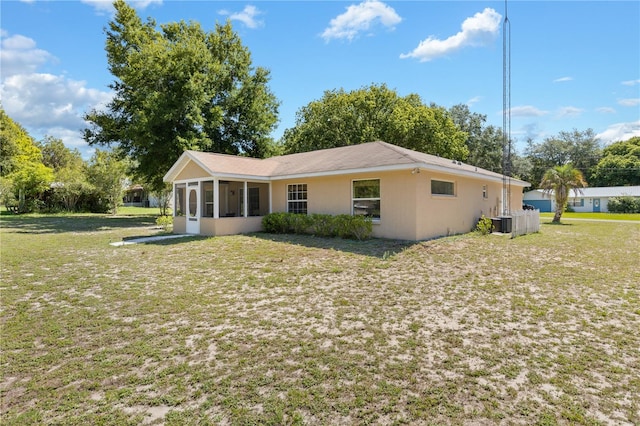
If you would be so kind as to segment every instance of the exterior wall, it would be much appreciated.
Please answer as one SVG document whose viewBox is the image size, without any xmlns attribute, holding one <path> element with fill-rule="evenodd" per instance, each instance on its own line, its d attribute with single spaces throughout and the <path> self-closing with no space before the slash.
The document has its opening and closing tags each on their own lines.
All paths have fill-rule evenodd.
<svg viewBox="0 0 640 426">
<path fill-rule="evenodd" d="M 487 217 L 493 217 L 501 213 L 502 182 L 490 182 L 450 175 L 433 173 L 423 171 L 420 175 L 420 184 L 418 188 L 418 212 L 417 239 L 420 240 L 455 234 L 466 233 L 475 228 L 478 220 L 483 214 Z M 455 195 L 431 195 L 431 179 L 454 182 Z M 522 201 L 517 193 L 520 188 L 512 187 L 512 206 Z M 483 197 L 483 188 L 486 184 L 487 196 Z M 522 210 L 520 204 L 518 210 Z"/>
<path fill-rule="evenodd" d="M 587 197 L 580 195 L 578 197 L 574 197 L 572 192 L 568 200 L 568 206 L 576 212 L 593 212 L 594 210 L 593 199 L 600 199 L 600 212 L 608 212 L 608 207 L 609 197 Z M 540 208 L 540 212 L 555 212 L 555 201 L 553 197 L 542 193 L 543 192 L 535 190 L 525 193 L 524 202 Z M 579 200 L 583 200 L 583 205 L 574 205 L 577 200 L 579 204 Z"/>
<path fill-rule="evenodd" d="M 576 212 L 594 212 L 594 207 L 593 202 L 594 198 L 600 200 L 600 207 L 599 212 L 605 213 L 609 211 L 608 210 L 609 197 L 578 197 L 574 200 L 583 200 L 583 206 L 573 206 L 574 197 L 570 197 L 568 203 L 569 206 Z"/>
<path fill-rule="evenodd" d="M 173 219 L 173 228 L 172 232 L 178 234 L 182 234 L 186 233 L 186 217 L 184 216 L 174 216 Z"/>
<path fill-rule="evenodd" d="M 209 174 L 196 164 L 190 161 L 185 167 L 178 175 L 175 180 L 178 181 L 190 179 L 207 178 L 211 177 Z"/>
<path fill-rule="evenodd" d="M 212 236 L 233 235 L 260 231 L 262 228 L 262 217 L 254 216 L 256 217 L 232 217 L 215 219 L 211 218 L 200 218 L 200 234 L 203 235 Z"/>
<path fill-rule="evenodd" d="M 411 170 L 391 172 L 368 173 L 275 181 L 272 185 L 272 212 L 287 212 L 287 184 L 307 184 L 308 198 L 308 214 L 352 214 L 352 181 L 363 179 L 380 179 L 381 217 L 380 221 L 374 221 L 373 230 L 373 236 L 381 238 L 416 240 L 415 194 L 416 182 L 420 174 L 412 175 Z"/>
<path fill-rule="evenodd" d="M 523 194 L 523 188 L 511 185 L 511 192 L 510 197 L 511 201 L 510 210 L 513 211 L 521 211 L 522 209 L 524 192 Z"/>
<path fill-rule="evenodd" d="M 537 190 L 532 190 L 534 191 L 529 191 L 523 194 L 523 202 L 532 205 L 537 208 L 542 212 L 551 212 L 555 211 L 555 202 L 552 196 L 545 194 L 541 191 Z"/>
<path fill-rule="evenodd" d="M 381 205 L 381 218 L 379 222 L 374 222 L 373 235 L 380 238 L 420 240 L 442 236 L 470 232 L 483 214 L 488 217 L 498 216 L 501 212 L 502 183 L 460 177 L 451 175 L 430 173 L 423 170 L 413 175 L 410 170 L 402 171 L 360 174 L 276 181 L 272 184 L 273 212 L 287 212 L 287 184 L 307 184 L 308 193 L 308 213 L 339 214 L 352 214 L 352 181 L 356 179 L 380 179 Z M 431 195 L 431 178 L 454 182 L 456 195 L 452 196 Z M 513 211 L 522 210 L 522 191 L 520 187 L 512 186 L 511 207 Z M 486 184 L 488 197 L 483 198 L 483 188 Z"/>
</svg>

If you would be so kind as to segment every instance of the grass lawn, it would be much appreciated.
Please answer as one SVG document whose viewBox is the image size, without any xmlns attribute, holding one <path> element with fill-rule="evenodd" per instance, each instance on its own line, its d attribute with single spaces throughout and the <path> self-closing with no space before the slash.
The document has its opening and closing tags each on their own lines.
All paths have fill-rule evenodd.
<svg viewBox="0 0 640 426">
<path fill-rule="evenodd" d="M 153 216 L 1 216 L 1 425 L 56 424 L 313 424 L 474 424 L 555 425 L 640 424 L 640 223 L 577 222 L 561 225 L 543 224 L 539 233 L 511 239 L 498 236 L 465 235 L 418 243 L 378 240 L 362 242 L 295 236 L 250 235 L 213 238 L 192 237 L 146 244 L 112 247 L 108 242 L 157 233 Z"/>
<path fill-rule="evenodd" d="M 565 219 L 578 219 L 601 220 L 617 220 L 636 221 L 640 221 L 640 213 L 595 213 L 587 212 L 583 213 L 569 212 L 564 212 L 561 217 L 561 221 Z M 546 219 L 552 219 L 555 213 L 551 212 L 541 212 L 539 217 Z"/>
<path fill-rule="evenodd" d="M 160 209 L 157 207 L 147 207 L 149 208 L 141 207 L 119 207 L 117 214 L 119 216 L 130 216 L 134 215 L 141 216 L 151 215 L 156 217 L 160 215 Z M 171 215 L 171 209 L 169 209 L 167 214 Z"/>
</svg>

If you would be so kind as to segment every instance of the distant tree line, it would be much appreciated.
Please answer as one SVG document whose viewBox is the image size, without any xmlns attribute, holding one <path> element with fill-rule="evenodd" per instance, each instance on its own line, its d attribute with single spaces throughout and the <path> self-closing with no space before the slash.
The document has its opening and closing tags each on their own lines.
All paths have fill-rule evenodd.
<svg viewBox="0 0 640 426">
<path fill-rule="evenodd" d="M 79 151 L 65 146 L 62 140 L 48 136 L 41 141 L 35 141 L 23 127 L 8 117 L 4 110 L 0 108 L 0 200 L 7 209 L 17 213 L 40 212 L 76 212 L 80 211 L 104 213 L 109 212 L 116 213 L 122 199 L 131 162 L 121 159 L 111 151 L 97 149 L 89 161 L 83 160 Z"/>
</svg>

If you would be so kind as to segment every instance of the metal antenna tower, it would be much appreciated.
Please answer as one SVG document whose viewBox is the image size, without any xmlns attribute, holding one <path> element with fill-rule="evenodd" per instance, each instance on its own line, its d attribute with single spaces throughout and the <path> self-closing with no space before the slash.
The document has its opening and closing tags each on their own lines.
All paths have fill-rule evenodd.
<svg viewBox="0 0 640 426">
<path fill-rule="evenodd" d="M 505 0 L 505 15 L 503 23 L 503 130 L 503 157 L 502 161 L 503 175 L 502 179 L 503 183 L 502 212 L 503 216 L 510 216 L 511 192 L 511 63 L 511 49 L 510 42 L 511 34 L 507 8 L 507 0 Z"/>
</svg>

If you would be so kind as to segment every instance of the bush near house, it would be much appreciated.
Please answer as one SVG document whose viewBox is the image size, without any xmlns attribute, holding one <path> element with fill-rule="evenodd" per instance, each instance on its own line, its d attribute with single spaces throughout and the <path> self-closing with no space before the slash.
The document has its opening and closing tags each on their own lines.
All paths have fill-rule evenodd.
<svg viewBox="0 0 640 426">
<path fill-rule="evenodd" d="M 621 196 L 619 197 L 615 197 L 610 199 L 608 203 L 608 208 L 609 212 L 614 213 L 640 213 L 640 198 L 636 198 L 631 196 Z"/>
<path fill-rule="evenodd" d="M 173 219 L 171 216 L 165 215 L 160 215 L 156 220 L 156 225 L 162 228 L 164 231 L 169 232 L 172 230 L 173 226 Z"/>
<path fill-rule="evenodd" d="M 491 218 L 485 217 L 483 214 L 476 225 L 475 231 L 481 235 L 487 235 L 491 234 L 494 230 L 493 222 Z"/>
<path fill-rule="evenodd" d="M 372 222 L 370 218 L 360 215 L 342 215 L 314 214 L 310 215 L 290 213 L 276 212 L 264 216 L 262 223 L 264 231 L 268 233 L 287 234 L 285 233 L 304 234 L 326 237 L 339 237 L 347 239 L 352 239 L 363 240 L 369 238 L 372 233 Z"/>
</svg>

